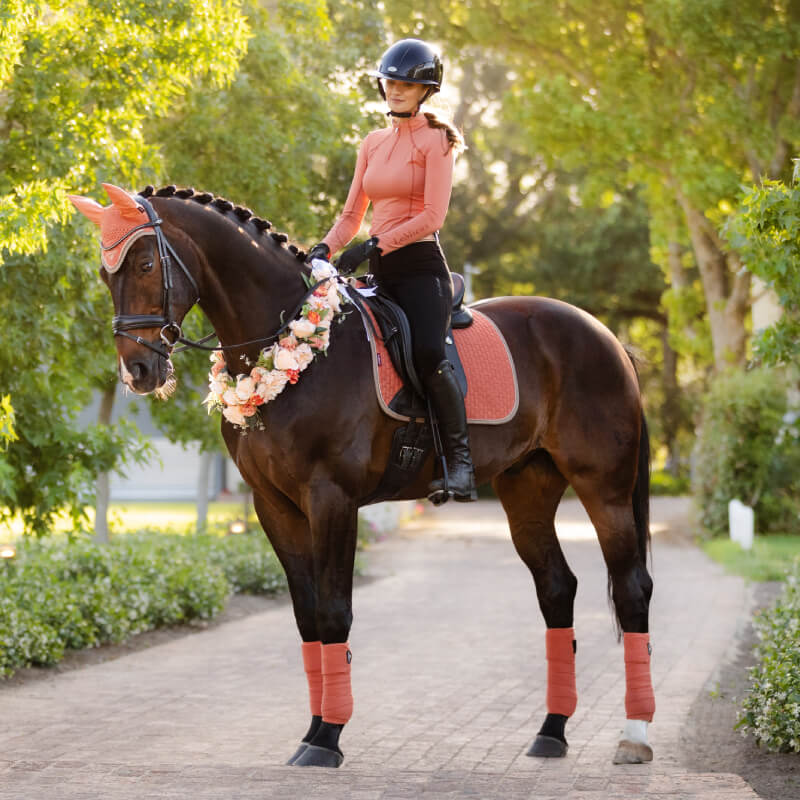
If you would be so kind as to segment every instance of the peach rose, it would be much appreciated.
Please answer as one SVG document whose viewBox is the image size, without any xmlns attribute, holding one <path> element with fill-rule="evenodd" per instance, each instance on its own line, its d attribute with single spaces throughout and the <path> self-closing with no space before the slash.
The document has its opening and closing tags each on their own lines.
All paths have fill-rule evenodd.
<svg viewBox="0 0 800 800">
<path fill-rule="evenodd" d="M 276 369 L 283 370 L 297 370 L 297 361 L 292 351 L 280 348 L 274 358 L 274 362 Z"/>
<path fill-rule="evenodd" d="M 245 417 L 240 406 L 233 405 L 224 408 L 222 413 L 229 422 L 235 425 L 244 426 L 245 424 Z"/>
<path fill-rule="evenodd" d="M 232 407 L 238 406 L 240 402 L 239 398 L 236 393 L 234 389 L 227 389 L 224 393 L 222 399 L 225 404 Z"/>
<path fill-rule="evenodd" d="M 328 304 L 335 314 L 341 312 L 340 295 L 338 289 L 335 283 L 332 282 L 329 288 L 327 296 Z"/>
<path fill-rule="evenodd" d="M 289 327 L 298 339 L 305 339 L 313 335 L 316 329 L 316 324 L 305 318 L 301 318 L 290 323 Z"/>
<path fill-rule="evenodd" d="M 297 346 L 297 340 L 294 334 L 290 334 L 290 335 L 280 339 L 278 343 L 280 347 L 287 349 L 292 350 Z M 290 323 L 290 328 L 292 328 L 292 323 Z"/>
<path fill-rule="evenodd" d="M 298 364 L 298 368 L 302 371 L 313 361 L 314 354 L 309 344 L 304 343 L 299 345 L 295 351 L 295 356 Z"/>
<path fill-rule="evenodd" d="M 246 402 L 254 392 L 256 384 L 252 378 L 248 376 L 239 376 L 235 390 L 236 394 L 241 402 Z"/>
</svg>

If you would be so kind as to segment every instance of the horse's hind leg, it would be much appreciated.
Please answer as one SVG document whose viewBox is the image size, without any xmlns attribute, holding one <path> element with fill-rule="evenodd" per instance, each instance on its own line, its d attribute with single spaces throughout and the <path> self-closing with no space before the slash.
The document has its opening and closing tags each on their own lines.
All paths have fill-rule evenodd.
<svg viewBox="0 0 800 800">
<path fill-rule="evenodd" d="M 589 485 L 576 479 L 574 485 L 595 527 L 608 570 L 611 595 L 619 625 L 623 633 L 626 686 L 625 706 L 627 719 L 624 732 L 614 759 L 614 763 L 639 763 L 652 760 L 653 754 L 647 739 L 647 726 L 656 710 L 650 670 L 649 607 L 653 584 L 646 567 L 646 555 L 648 536 L 646 511 L 634 512 L 637 503 L 635 490 L 633 502 L 629 496 L 622 499 L 613 485 Z"/>
<path fill-rule="evenodd" d="M 575 682 L 575 647 L 573 623 L 573 610 L 577 581 L 567 564 L 555 532 L 554 515 L 567 483 L 545 450 L 537 450 L 521 465 L 510 469 L 496 478 L 493 485 L 506 511 L 515 548 L 532 573 L 541 610 L 547 625 L 546 646 L 548 665 L 547 692 L 547 717 L 527 755 L 542 757 L 560 757 L 566 754 L 565 724 L 576 708 L 577 696 Z"/>
</svg>

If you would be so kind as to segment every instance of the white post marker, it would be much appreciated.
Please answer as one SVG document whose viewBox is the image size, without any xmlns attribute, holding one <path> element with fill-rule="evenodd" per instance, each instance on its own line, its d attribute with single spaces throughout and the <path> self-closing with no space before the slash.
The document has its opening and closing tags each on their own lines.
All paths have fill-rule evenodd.
<svg viewBox="0 0 800 800">
<path fill-rule="evenodd" d="M 734 499 L 729 502 L 729 530 L 731 540 L 738 542 L 744 550 L 751 550 L 753 545 L 754 535 L 754 510 L 737 499 Z"/>
</svg>

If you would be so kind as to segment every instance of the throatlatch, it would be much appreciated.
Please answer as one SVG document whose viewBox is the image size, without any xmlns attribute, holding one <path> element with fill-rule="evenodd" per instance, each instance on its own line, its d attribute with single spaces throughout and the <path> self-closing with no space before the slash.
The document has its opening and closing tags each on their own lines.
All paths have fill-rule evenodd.
<svg viewBox="0 0 800 800">
<path fill-rule="evenodd" d="M 635 720 L 652 721 L 655 710 L 655 700 L 651 677 L 650 663 L 652 650 L 649 640 L 649 633 L 624 633 L 624 652 L 626 683 L 625 705 L 627 718 Z"/>
</svg>

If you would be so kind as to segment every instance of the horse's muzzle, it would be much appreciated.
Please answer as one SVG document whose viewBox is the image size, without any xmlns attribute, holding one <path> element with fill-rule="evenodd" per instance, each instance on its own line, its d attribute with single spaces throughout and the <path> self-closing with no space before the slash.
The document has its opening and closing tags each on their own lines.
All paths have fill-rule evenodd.
<svg viewBox="0 0 800 800">
<path fill-rule="evenodd" d="M 119 370 L 120 380 L 135 393 L 145 395 L 157 390 L 166 383 L 171 371 L 167 360 L 155 353 L 150 353 L 146 355 L 134 355 L 126 357 L 119 355 Z"/>
</svg>

